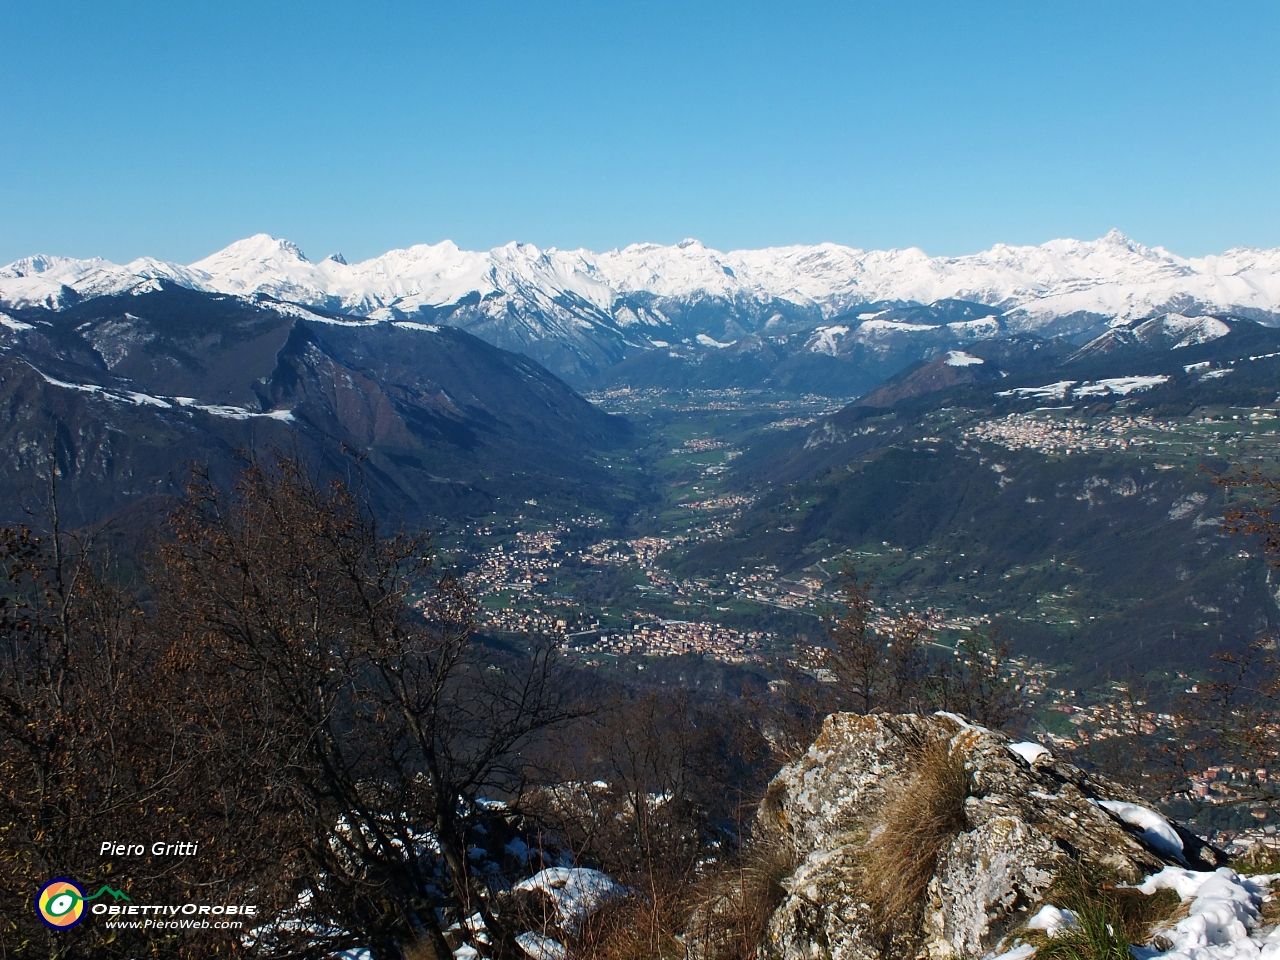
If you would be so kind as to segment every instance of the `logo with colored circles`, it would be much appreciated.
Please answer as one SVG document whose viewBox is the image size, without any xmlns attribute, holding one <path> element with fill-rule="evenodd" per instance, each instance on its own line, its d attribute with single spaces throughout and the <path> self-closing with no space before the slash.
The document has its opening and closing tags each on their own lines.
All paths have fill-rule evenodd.
<svg viewBox="0 0 1280 960">
<path fill-rule="evenodd" d="M 63 878 L 58 878 L 45 883 L 37 895 L 35 903 L 36 909 L 42 920 L 48 925 L 56 929 L 68 929 L 75 926 L 82 920 L 85 908 L 85 900 L 83 890 L 73 881 Z"/>
</svg>

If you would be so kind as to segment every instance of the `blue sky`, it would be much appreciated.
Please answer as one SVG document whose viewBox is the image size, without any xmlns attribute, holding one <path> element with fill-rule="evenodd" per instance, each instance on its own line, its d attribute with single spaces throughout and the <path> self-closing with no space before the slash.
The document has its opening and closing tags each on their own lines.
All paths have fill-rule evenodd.
<svg viewBox="0 0 1280 960">
<path fill-rule="evenodd" d="M 920 246 L 934 255 L 972 252 L 996 242 L 1037 243 L 1058 236 L 1096 237 L 1115 225 L 1144 243 L 1196 255 L 1237 245 L 1280 246 L 1280 16 L 1279 3 L 999 2 L 578 3 L 256 2 L 12 3 L 3 6 L 4 56 L 0 59 L 0 263 L 37 251 L 125 260 L 144 254 L 188 263 L 242 236 L 262 231 L 296 240 L 314 260 L 336 250 L 360 259 L 396 246 L 446 239 L 473 249 L 519 240 L 545 246 L 602 248 L 693 236 L 722 249 L 829 240 L 865 248 Z"/>
</svg>

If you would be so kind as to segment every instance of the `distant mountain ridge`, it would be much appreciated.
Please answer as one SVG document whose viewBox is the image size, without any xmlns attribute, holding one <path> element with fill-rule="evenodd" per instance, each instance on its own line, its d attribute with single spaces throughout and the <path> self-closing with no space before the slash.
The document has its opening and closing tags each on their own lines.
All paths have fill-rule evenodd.
<svg viewBox="0 0 1280 960">
<path fill-rule="evenodd" d="M 531 359 L 496 348 L 461 330 L 407 321 L 387 323 L 359 320 L 271 300 L 211 294 L 164 283 L 160 289 L 94 298 L 57 310 L 26 308 L 17 317 L 0 316 L 0 521 L 22 521 L 24 507 L 39 499 L 51 457 L 56 457 L 65 512 L 76 524 L 115 517 L 181 491 L 187 462 L 205 463 L 225 477 L 237 451 L 277 447 L 302 453 L 314 467 L 339 476 L 352 472 L 358 455 L 370 500 L 387 519 L 419 526 L 435 517 L 486 514 L 500 498 L 613 509 L 621 482 L 594 461 L 597 453 L 630 441 L 631 425 L 596 408 Z"/>
<path fill-rule="evenodd" d="M 1095 241 L 1055 240 L 1039 246 L 997 245 L 984 252 L 958 257 L 930 257 L 920 249 L 864 251 L 833 244 L 719 252 L 690 239 L 671 246 L 640 244 L 605 252 L 546 249 L 516 242 L 482 252 L 461 250 L 451 242 L 413 246 L 350 265 L 339 254 L 311 263 L 296 244 L 259 233 L 186 267 L 145 257 L 125 265 L 40 255 L 0 267 L 0 308 L 62 308 L 88 298 L 153 290 L 165 282 L 202 291 L 246 297 L 258 295 L 376 320 L 413 320 L 458 326 L 496 345 L 529 354 L 560 374 L 583 380 L 637 353 L 678 343 L 699 344 L 699 334 L 724 344 L 754 333 L 797 333 L 839 320 L 853 328 L 875 317 L 857 312 L 868 305 L 963 301 L 987 306 L 1002 316 L 1009 333 L 1095 336 L 1109 322 L 1135 320 L 1173 311 L 1188 316 L 1223 312 L 1280 325 L 1280 249 L 1235 248 L 1215 257 L 1183 258 L 1160 247 L 1147 247 L 1114 230 Z"/>
</svg>

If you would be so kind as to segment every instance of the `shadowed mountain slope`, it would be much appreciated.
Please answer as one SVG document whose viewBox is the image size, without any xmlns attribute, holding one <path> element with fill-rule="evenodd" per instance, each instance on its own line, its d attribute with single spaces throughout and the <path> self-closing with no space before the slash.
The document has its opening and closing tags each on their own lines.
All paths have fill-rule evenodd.
<svg viewBox="0 0 1280 960">
<path fill-rule="evenodd" d="M 634 495 L 594 463 L 594 452 L 627 442 L 632 432 L 628 422 L 602 413 L 532 360 L 492 346 L 458 329 L 423 324 L 358 321 L 263 298 L 244 299 L 161 285 L 143 294 L 100 297 L 60 311 L 30 309 L 10 314 L 0 330 L 0 486 L 6 493 L 8 520 L 37 493 L 54 450 L 63 476 L 61 496 L 79 521 L 108 517 L 141 498 L 174 493 L 187 461 L 202 461 L 222 470 L 237 449 L 275 445 L 297 450 L 326 470 L 352 471 L 356 453 L 373 502 L 387 516 L 417 524 L 436 514 L 487 513 L 498 498 L 521 495 L 625 513 Z"/>
</svg>

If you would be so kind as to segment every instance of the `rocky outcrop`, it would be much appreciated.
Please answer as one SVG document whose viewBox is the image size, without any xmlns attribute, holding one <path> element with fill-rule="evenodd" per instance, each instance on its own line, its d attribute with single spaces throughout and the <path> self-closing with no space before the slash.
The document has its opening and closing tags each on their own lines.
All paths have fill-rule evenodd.
<svg viewBox="0 0 1280 960">
<path fill-rule="evenodd" d="M 762 960 L 883 960 L 901 957 L 949 958 L 986 955 L 1037 911 L 1061 871 L 1081 866 L 1133 883 L 1171 863 L 1212 870 L 1220 856 L 1191 834 L 1172 827 L 1124 788 L 1053 756 L 1038 744 L 1019 743 L 946 713 L 932 716 L 836 714 L 828 718 L 810 750 L 774 778 L 758 815 L 764 841 L 789 848 L 798 866 L 781 882 L 786 894 L 769 921 L 760 953 Z M 933 872 L 906 925 L 888 929 L 867 891 L 875 886 L 875 846 L 910 792 L 931 789 L 917 769 L 930 749 L 963 766 L 966 787 L 955 799 L 964 807 L 933 850 L 911 851 L 929 858 Z"/>
</svg>

